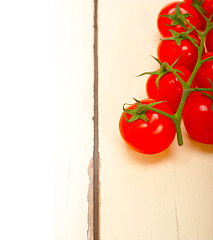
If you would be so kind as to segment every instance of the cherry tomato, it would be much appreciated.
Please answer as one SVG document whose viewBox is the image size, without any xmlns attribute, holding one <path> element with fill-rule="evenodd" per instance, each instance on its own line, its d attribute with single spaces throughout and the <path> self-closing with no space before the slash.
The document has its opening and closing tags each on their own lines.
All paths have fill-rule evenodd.
<svg viewBox="0 0 213 240">
<path fill-rule="evenodd" d="M 196 80 L 197 87 L 202 88 L 212 88 L 210 81 L 207 79 L 210 79 L 213 83 L 213 60 L 209 60 L 209 61 L 204 62 L 198 70 L 197 74 L 196 72 L 196 77 L 195 82 Z M 213 56 L 213 51 L 211 52 L 209 52 L 203 55 L 202 59 L 205 59 L 209 57 Z"/>
<path fill-rule="evenodd" d="M 165 6 L 160 12 L 158 16 L 157 23 L 158 29 L 162 36 L 166 37 L 171 36 L 171 34 L 169 30 L 173 30 L 180 33 L 186 31 L 181 25 L 169 26 L 167 25 L 172 25 L 173 22 L 174 21 L 161 15 L 170 15 L 170 16 L 175 14 L 175 9 L 177 4 L 180 3 L 179 8 L 180 6 L 180 12 L 183 14 L 189 14 L 191 15 L 185 18 L 194 26 L 199 30 L 201 30 L 201 20 L 200 16 L 195 8 L 190 5 L 191 4 L 180 2 L 172 2 Z M 186 24 L 187 29 L 188 29 L 192 28 L 190 26 Z M 197 35 L 196 31 L 191 32 L 195 35 Z"/>
<path fill-rule="evenodd" d="M 159 43 L 157 51 L 158 59 L 162 62 L 166 62 L 170 65 L 172 65 L 179 57 L 179 59 L 175 66 L 182 66 L 188 68 L 192 72 L 194 68 L 197 61 L 198 54 L 198 50 L 197 49 L 190 40 L 186 39 L 183 39 L 180 44 L 180 46 L 179 47 L 175 40 L 163 40 Z M 188 35 L 194 38 L 199 46 L 200 42 L 200 39 L 192 35 Z"/>
<path fill-rule="evenodd" d="M 146 90 L 148 97 L 154 99 L 158 101 L 162 100 L 163 101 L 164 99 L 173 112 L 176 112 L 181 100 L 183 89 L 182 85 L 178 79 L 173 73 L 169 72 L 159 79 L 159 90 L 157 87 L 156 83 L 157 75 L 150 75 L 147 81 L 146 86 Z M 184 74 L 178 73 L 178 74 L 183 80 L 186 83 L 191 75 L 191 72 L 187 69 L 183 67 L 176 67 L 176 69 L 181 71 Z M 192 86 L 194 87 L 195 85 L 193 82 Z"/>
<path fill-rule="evenodd" d="M 208 52 L 213 51 L 213 29 L 212 29 L 207 33 L 205 41 L 206 45 L 206 48 Z"/>
<path fill-rule="evenodd" d="M 125 113 L 128 120 L 133 116 L 123 112 L 120 118 L 119 125 L 120 134 L 129 147 L 138 152 L 148 154 L 155 154 L 163 151 L 169 147 L 173 141 L 176 133 L 175 126 L 171 119 L 155 112 L 147 109 L 146 115 L 148 119 L 147 122 L 141 119 L 136 120 L 130 123 L 126 121 L 124 115 Z M 154 105 L 153 107 L 157 109 L 161 110 L 170 114 L 172 114 L 171 110 L 165 102 Z M 145 99 L 140 102 L 143 104 L 150 104 L 156 101 L 152 99 Z M 126 109 L 136 109 L 137 102 L 129 107 Z"/>
<path fill-rule="evenodd" d="M 213 0 L 207 0 L 203 2 L 202 7 L 203 8 L 207 9 L 208 11 L 208 8 L 210 12 L 212 7 L 210 2 L 212 2 L 213 4 Z M 206 26 L 206 21 L 201 14 L 197 11 L 201 19 L 201 30 L 204 31 Z M 193 2 L 193 0 L 184 0 L 185 3 L 192 4 Z M 207 14 L 209 13 L 205 14 L 207 18 L 208 17 L 209 18 L 211 14 Z M 197 0 L 200 1 L 202 0 Z M 207 12 L 206 9 L 205 11 Z"/>
<path fill-rule="evenodd" d="M 191 137 L 192 138 L 197 141 L 202 143 L 209 144 L 213 144 L 213 112 L 212 107 L 213 101 L 207 96 L 206 96 L 199 92 L 193 92 L 188 97 L 184 106 L 183 113 L 183 120 L 186 130 Z"/>
<path fill-rule="evenodd" d="M 208 18 L 209 18 L 213 12 L 213 0 L 204 0 L 204 1 L 201 6 L 202 6 L 203 10 L 207 13 L 205 14 L 204 15 Z M 193 2 L 193 0 L 184 0 L 185 3 L 192 4 Z M 199 0 L 197 1 L 202 1 L 200 0 Z"/>
</svg>

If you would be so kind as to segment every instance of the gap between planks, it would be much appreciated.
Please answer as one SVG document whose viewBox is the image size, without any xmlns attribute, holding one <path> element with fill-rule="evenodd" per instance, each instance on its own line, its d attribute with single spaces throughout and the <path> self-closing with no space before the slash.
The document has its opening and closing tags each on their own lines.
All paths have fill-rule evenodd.
<svg viewBox="0 0 213 240">
<path fill-rule="evenodd" d="M 93 118 L 94 128 L 94 142 L 93 157 L 89 164 L 88 171 L 89 179 L 88 200 L 88 221 L 87 240 L 100 240 L 100 179 L 100 168 L 99 145 L 99 138 L 98 123 L 99 121 L 98 116 L 99 112 L 98 109 L 98 0 L 94 0 L 94 28 L 94 43 L 93 47 L 94 59 L 94 96 L 94 114 Z"/>
</svg>

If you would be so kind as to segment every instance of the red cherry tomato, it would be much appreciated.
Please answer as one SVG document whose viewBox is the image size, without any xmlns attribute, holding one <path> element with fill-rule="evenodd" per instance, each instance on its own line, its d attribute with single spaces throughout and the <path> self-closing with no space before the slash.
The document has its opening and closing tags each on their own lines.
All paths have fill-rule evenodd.
<svg viewBox="0 0 213 240">
<path fill-rule="evenodd" d="M 146 90 L 148 97 L 154 99 L 158 101 L 163 101 L 164 99 L 173 112 L 176 112 L 181 100 L 183 89 L 182 85 L 178 79 L 173 73 L 169 72 L 164 75 L 164 76 L 160 78 L 159 83 L 159 90 L 157 87 L 156 83 L 157 75 L 150 75 L 150 76 L 147 81 L 146 86 Z M 178 73 L 178 74 L 183 80 L 186 83 L 191 75 L 191 72 L 187 69 L 183 67 L 176 67 L 176 69 L 181 71 L 184 74 Z M 194 83 L 192 85 L 194 88 Z"/>
<path fill-rule="evenodd" d="M 196 77 L 195 82 L 196 80 L 197 87 L 202 88 L 212 88 L 210 81 L 207 79 L 210 79 L 213 83 L 213 60 L 209 60 L 209 61 L 204 62 L 198 70 L 197 74 L 196 72 Z M 213 56 L 213 51 L 211 52 L 209 52 L 203 55 L 202 59 L 205 59 L 209 57 Z"/>
<path fill-rule="evenodd" d="M 204 1 L 202 5 L 202 9 L 203 7 L 208 10 L 208 8 L 210 12 L 212 7 L 210 2 L 212 2 L 213 4 L 213 0 L 206 0 L 208 1 Z M 197 11 L 201 19 L 201 30 L 204 31 L 206 26 L 206 21 L 201 14 Z M 184 2 L 190 4 L 190 6 L 193 2 L 193 0 L 184 0 Z M 205 16 L 209 18 L 211 14 L 204 14 Z M 205 11 L 207 12 L 206 9 Z M 197 0 L 199 1 L 201 0 Z"/>
<path fill-rule="evenodd" d="M 199 30 L 201 30 L 201 19 L 196 9 L 189 4 L 188 3 L 178 2 L 172 2 L 174 3 L 170 3 L 163 8 L 162 9 L 158 15 L 157 24 L 160 34 L 165 37 L 171 36 L 171 34 L 169 30 L 173 30 L 180 33 L 186 31 L 181 25 L 171 26 L 167 26 L 170 25 L 174 22 L 172 20 L 166 17 L 162 16 L 163 15 L 171 15 L 175 14 L 175 9 L 177 4 L 180 3 L 182 3 L 178 6 L 180 7 L 180 12 L 183 14 L 189 14 L 191 15 L 185 18 L 194 26 Z M 186 24 L 186 26 L 189 30 L 191 28 L 190 26 Z M 196 31 L 191 32 L 195 35 L 197 35 Z"/>
<path fill-rule="evenodd" d="M 213 51 L 213 29 L 212 29 L 207 33 L 205 41 L 206 45 L 206 48 L 208 52 Z"/>
<path fill-rule="evenodd" d="M 191 137 L 192 138 L 197 141 L 202 143 L 209 144 L 213 144 L 213 112 L 212 107 L 213 101 L 208 97 L 199 92 L 193 92 L 188 97 L 184 106 L 183 113 L 183 120 L 186 130 Z"/>
<path fill-rule="evenodd" d="M 205 14 L 204 15 L 208 18 L 209 18 L 213 12 L 213 0 L 204 0 L 204 1 L 201 6 L 202 6 L 203 10 L 207 13 Z M 193 2 L 193 0 L 184 0 L 185 3 L 192 4 Z M 202 1 L 200 0 L 199 0 L 197 1 Z"/>
<path fill-rule="evenodd" d="M 180 46 L 178 46 L 176 42 L 173 40 L 163 40 L 159 43 L 157 51 L 158 59 L 162 62 L 166 62 L 170 65 L 171 65 L 180 57 L 178 61 L 175 66 L 182 66 L 188 68 L 192 72 L 194 68 L 197 61 L 198 53 L 198 52 L 197 48 L 193 45 L 191 41 L 187 39 L 185 39 L 181 41 Z M 196 42 L 199 46 L 200 42 L 200 39 L 192 35 L 188 35 L 194 38 L 197 42 Z"/>
<path fill-rule="evenodd" d="M 141 119 L 139 119 L 130 123 L 125 120 L 124 115 L 124 111 L 120 117 L 119 126 L 120 134 L 129 147 L 138 152 L 148 154 L 155 154 L 163 151 L 169 147 L 173 141 L 175 136 L 176 132 L 174 124 L 171 119 L 164 116 L 153 111 L 147 110 L 146 115 L 149 120 L 147 122 Z M 152 107 L 166 112 L 172 114 L 171 110 L 166 103 L 162 102 L 157 104 Z M 156 101 L 152 99 L 145 99 L 140 102 L 143 104 L 150 104 Z M 126 109 L 136 109 L 136 103 Z M 133 116 L 126 113 L 126 116 L 128 120 Z"/>
</svg>

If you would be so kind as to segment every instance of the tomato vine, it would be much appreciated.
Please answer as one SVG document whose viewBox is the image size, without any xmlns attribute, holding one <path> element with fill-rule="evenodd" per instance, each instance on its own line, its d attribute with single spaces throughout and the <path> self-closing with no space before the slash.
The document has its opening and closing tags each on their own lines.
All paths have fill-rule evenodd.
<svg viewBox="0 0 213 240">
<path fill-rule="evenodd" d="M 159 90 L 159 84 L 164 75 L 170 72 L 178 79 L 182 86 L 182 94 L 179 105 L 175 113 L 167 113 L 169 112 L 162 109 L 158 109 L 155 105 L 160 103 L 164 100 L 159 99 L 154 103 L 142 103 L 135 99 L 137 106 L 137 110 L 130 110 L 124 106 L 123 108 L 124 112 L 123 116 L 128 123 L 136 121 L 140 119 L 146 122 L 149 120 L 146 115 L 146 113 L 148 110 L 158 114 L 162 115 L 171 120 L 174 124 L 176 131 L 178 144 L 179 146 L 183 145 L 183 139 L 181 127 L 181 123 L 183 111 L 187 99 L 192 92 L 198 92 L 203 94 L 208 97 L 213 101 L 213 86 L 212 79 L 208 79 L 211 84 L 211 88 L 199 87 L 192 87 L 193 80 L 194 80 L 199 69 L 205 62 L 213 60 L 213 55 L 204 59 L 202 57 L 204 53 L 205 49 L 205 40 L 207 35 L 209 31 L 213 29 L 213 24 L 212 20 L 213 12 L 208 18 L 205 14 L 205 12 L 202 8 L 202 1 L 192 0 L 192 5 L 199 13 L 205 21 L 205 29 L 202 31 L 192 24 L 187 18 L 190 14 L 182 14 L 180 10 L 180 3 L 177 4 L 175 8 L 175 13 L 172 15 L 161 15 L 165 18 L 166 17 L 173 21 L 169 26 L 174 26 L 179 25 L 185 30 L 179 33 L 171 29 L 170 30 L 171 35 L 164 38 L 163 41 L 172 40 L 176 41 L 176 44 L 179 45 L 183 39 L 186 39 L 192 43 L 196 48 L 198 53 L 197 56 L 197 60 L 189 78 L 186 83 L 183 78 L 182 72 L 176 68 L 176 64 L 182 56 L 178 57 L 174 63 L 170 65 L 166 62 L 162 62 L 158 59 L 154 57 L 154 58 L 160 65 L 160 69 L 156 71 L 150 72 L 144 72 L 137 77 L 147 74 L 157 75 L 156 80 L 156 85 Z M 199 38 L 199 44 L 195 37 L 190 34 L 195 32 Z M 132 115 L 131 120 L 127 119 L 126 114 Z M 128 141 L 125 135 L 122 135 L 125 141 Z M 120 132 L 122 127 L 120 123 Z M 213 110 L 213 103 L 212 105 L 212 112 Z M 185 26 L 189 26 L 188 28 Z"/>
</svg>

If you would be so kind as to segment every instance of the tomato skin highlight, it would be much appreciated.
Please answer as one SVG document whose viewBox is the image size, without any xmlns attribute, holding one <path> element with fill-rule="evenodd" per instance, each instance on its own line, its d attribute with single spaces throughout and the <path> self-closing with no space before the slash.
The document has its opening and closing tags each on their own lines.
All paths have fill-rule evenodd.
<svg viewBox="0 0 213 240">
<path fill-rule="evenodd" d="M 196 80 L 197 87 L 202 88 L 212 88 L 210 81 L 207 79 L 210 79 L 213 83 L 213 60 L 209 60 L 205 62 L 204 62 L 198 70 L 195 77 L 196 77 L 195 82 Z M 213 56 L 213 51 L 211 52 L 209 52 L 203 55 L 202 59 L 205 59 L 209 57 Z"/>
<path fill-rule="evenodd" d="M 162 115 L 149 110 L 147 110 L 146 114 L 149 120 L 147 122 L 141 119 L 139 119 L 133 122 L 129 123 L 125 120 L 124 115 L 124 111 L 121 116 L 119 123 L 119 127 L 120 133 L 123 139 L 129 147 L 138 152 L 146 154 L 156 154 L 163 151 L 169 147 L 173 141 L 176 133 L 175 126 L 171 119 Z M 155 108 L 166 112 L 172 114 L 171 110 L 166 103 L 162 102 L 153 106 Z M 152 103 L 157 101 L 151 99 L 145 99 L 140 102 L 143 104 L 147 104 Z M 127 109 L 136 109 L 137 103 L 130 105 Z M 126 114 L 127 119 L 131 118 L 131 114 Z"/>
<path fill-rule="evenodd" d="M 207 33 L 205 41 L 207 51 L 209 52 L 213 51 L 213 29 L 212 29 Z"/>
<path fill-rule="evenodd" d="M 187 68 L 192 72 L 196 64 L 198 55 L 198 51 L 196 47 L 187 39 L 185 39 L 181 41 L 180 46 L 178 46 L 176 42 L 173 40 L 164 40 L 160 41 L 160 42 L 157 49 L 157 53 L 158 59 L 162 62 L 166 62 L 171 66 L 179 57 L 179 59 L 175 65 L 176 66 L 181 66 Z M 188 35 L 198 41 L 197 43 L 200 44 L 200 39 L 192 35 Z"/>
<path fill-rule="evenodd" d="M 161 35 L 165 37 L 167 37 L 171 36 L 171 32 L 168 30 L 172 30 L 171 29 L 179 33 L 187 31 L 183 27 L 179 25 L 173 26 L 167 26 L 172 24 L 172 20 L 166 17 L 162 16 L 163 15 L 173 15 L 175 12 L 175 8 L 178 3 L 182 3 L 179 6 L 182 14 L 186 14 L 187 13 L 191 15 L 186 18 L 191 24 L 195 26 L 198 30 L 202 30 L 201 19 L 201 18 L 196 9 L 189 4 L 188 3 L 180 2 L 173 2 L 168 4 L 162 8 L 158 15 L 157 22 L 158 29 Z M 196 31 L 192 31 L 192 34 L 197 35 Z M 189 30 L 191 28 L 190 26 L 186 24 L 186 26 Z"/>
<path fill-rule="evenodd" d="M 187 99 L 183 110 L 183 120 L 186 131 L 187 131 L 191 138 L 199 142 L 207 144 L 213 144 L 213 110 L 211 109 L 213 102 L 208 96 L 206 96 L 199 92 L 192 92 Z M 211 95 L 213 93 L 207 93 Z"/>
<path fill-rule="evenodd" d="M 174 113 L 176 112 L 181 100 L 183 89 L 181 82 L 178 79 L 173 73 L 169 72 L 164 75 L 164 76 L 160 78 L 159 83 L 159 90 L 157 87 L 156 83 L 157 75 L 150 75 L 147 81 L 146 86 L 146 90 L 148 97 L 159 101 L 163 101 L 165 100 L 168 105 Z M 184 81 L 186 83 L 191 75 L 191 72 L 187 69 L 183 67 L 175 67 L 175 69 L 179 70 L 184 74 L 178 73 L 178 74 Z M 195 87 L 194 80 L 193 83 L 191 87 Z"/>
</svg>

